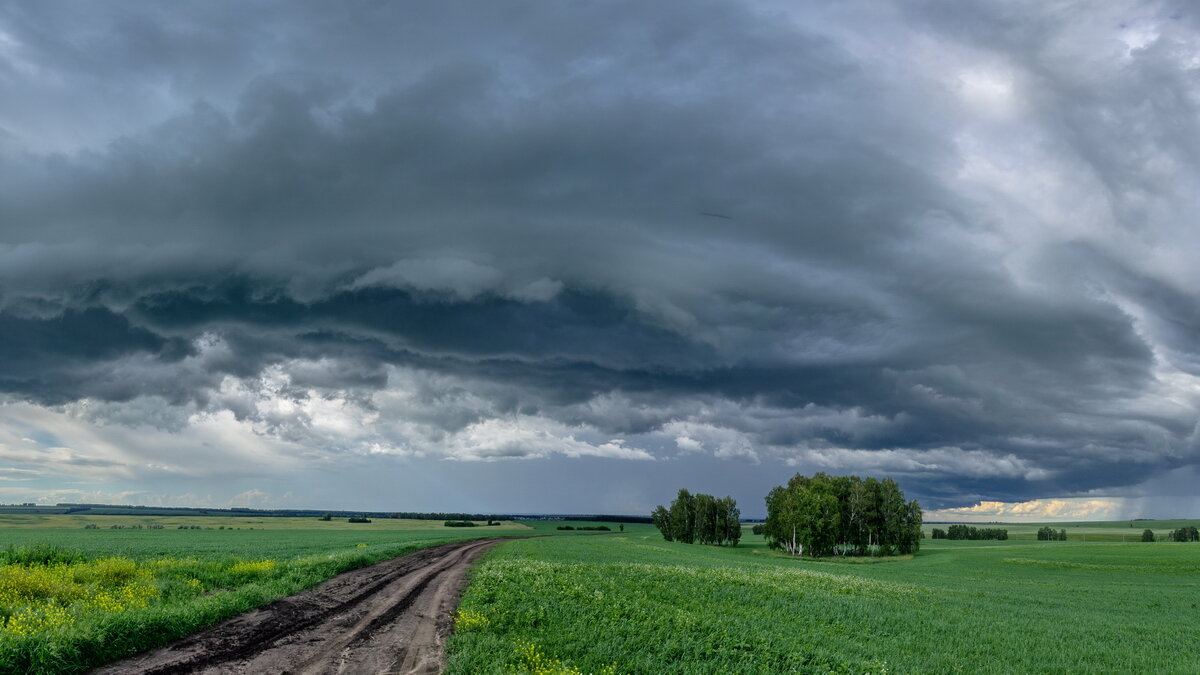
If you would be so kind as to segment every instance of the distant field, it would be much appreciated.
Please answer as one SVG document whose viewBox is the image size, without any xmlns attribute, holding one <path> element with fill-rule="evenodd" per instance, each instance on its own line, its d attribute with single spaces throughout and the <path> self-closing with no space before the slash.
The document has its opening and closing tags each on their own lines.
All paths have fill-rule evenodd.
<svg viewBox="0 0 1200 675">
<path fill-rule="evenodd" d="M 742 546 L 733 549 L 666 543 L 651 528 L 603 537 L 529 539 L 502 544 L 477 568 L 460 609 L 457 634 L 450 640 L 450 673 L 529 672 L 584 673 L 835 673 L 1196 672 L 1196 660 L 1186 651 L 1200 625 L 1197 615 L 1200 543 L 1083 542 L 1073 536 L 1068 542 L 925 540 L 914 558 L 870 564 L 796 560 L 769 554 L 762 539 L 747 533 Z M 1130 525 L 1124 524 L 1062 524 L 1071 533 L 1120 536 Z M 1195 521 L 1140 522 L 1132 528 L 1139 534 L 1148 527 L 1163 532 Z M 1034 536 L 1038 525 L 1010 526 Z"/>
<path fill-rule="evenodd" d="M 986 524 L 970 523 L 980 527 L 996 527 L 1006 529 L 1011 539 L 1036 541 L 1036 533 L 1040 527 L 1049 526 L 1055 529 L 1066 529 L 1069 541 L 1114 542 L 1139 542 L 1144 529 L 1152 529 L 1158 538 L 1164 538 L 1172 530 L 1187 526 L 1200 526 L 1200 519 L 1181 519 L 1176 520 L 1097 521 L 1093 522 L 1056 522 L 1029 524 L 1025 523 L 1018 524 L 1004 523 Z M 931 530 L 936 527 L 947 529 L 945 524 L 925 524 L 923 528 L 926 538 L 931 537 Z"/>
<path fill-rule="evenodd" d="M 383 518 L 372 518 L 370 523 L 349 523 L 345 517 L 324 521 L 314 517 L 252 517 L 230 516 L 149 516 L 127 515 L 90 515 L 86 514 L 57 515 L 0 514 L 0 531 L 11 529 L 81 529 L 90 523 L 104 529 L 116 526 L 142 526 L 161 525 L 165 528 L 177 528 L 181 526 L 198 526 L 202 528 L 293 530 L 329 530 L 382 531 L 447 530 L 441 520 L 418 520 Z M 503 521 L 501 526 L 486 529 L 529 530 L 528 526 L 512 521 Z M 485 526 L 486 521 L 477 521 L 480 526 Z"/>
</svg>

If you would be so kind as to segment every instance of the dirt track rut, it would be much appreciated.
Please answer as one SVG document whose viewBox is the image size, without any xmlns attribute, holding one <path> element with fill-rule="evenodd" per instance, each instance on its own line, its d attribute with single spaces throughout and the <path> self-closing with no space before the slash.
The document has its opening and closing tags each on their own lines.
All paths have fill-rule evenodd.
<svg viewBox="0 0 1200 675">
<path fill-rule="evenodd" d="M 451 627 L 450 617 L 465 581 L 465 574 L 472 561 L 500 540 L 480 540 L 442 545 L 346 573 L 303 592 L 239 616 L 159 650 L 106 666 L 95 673 L 111 675 L 198 673 L 268 673 L 310 675 L 373 673 L 422 674 L 440 673 L 444 665 L 443 642 Z"/>
</svg>

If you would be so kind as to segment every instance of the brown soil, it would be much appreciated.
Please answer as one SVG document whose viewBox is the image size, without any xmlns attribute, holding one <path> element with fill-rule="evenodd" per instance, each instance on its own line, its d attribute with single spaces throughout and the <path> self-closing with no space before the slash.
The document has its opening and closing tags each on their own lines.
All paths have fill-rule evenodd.
<svg viewBox="0 0 1200 675">
<path fill-rule="evenodd" d="M 110 675 L 197 673 L 275 673 L 279 674 L 378 673 L 416 674 L 439 673 L 444 665 L 443 643 L 451 628 L 451 612 L 456 608 L 469 564 L 499 540 L 481 540 L 441 545 L 343 574 L 299 594 L 273 602 L 158 650 L 106 666 L 95 672 Z"/>
</svg>

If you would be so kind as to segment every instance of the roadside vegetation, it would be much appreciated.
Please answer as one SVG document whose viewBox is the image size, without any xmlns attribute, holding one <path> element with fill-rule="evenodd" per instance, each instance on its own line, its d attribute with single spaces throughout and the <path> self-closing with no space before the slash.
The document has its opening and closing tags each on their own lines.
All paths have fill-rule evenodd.
<svg viewBox="0 0 1200 675">
<path fill-rule="evenodd" d="M 1195 597 L 1178 591 L 1200 574 L 1200 564 L 1190 544 L 1141 544 L 1143 523 L 1062 524 L 1106 541 L 1080 542 L 1074 530 L 1067 542 L 1036 541 L 1037 526 L 1013 526 L 1010 540 L 929 540 L 910 558 L 797 558 L 772 551 L 764 538 L 747 533 L 738 547 L 700 547 L 664 541 L 656 530 L 641 526 L 602 537 L 528 539 L 502 543 L 477 567 L 459 609 L 457 631 L 450 641 L 450 673 L 740 673 L 793 672 L 834 673 L 1195 672 L 1192 660 L 1179 658 L 1178 646 L 1190 643 L 1195 631 Z M 1189 524 L 1153 523 L 1150 527 L 1178 529 Z"/>
<path fill-rule="evenodd" d="M 102 663 L 163 644 L 280 597 L 293 594 L 344 571 L 437 544 L 466 539 L 532 533 L 531 528 L 510 522 L 476 532 L 445 530 L 438 521 L 407 531 L 371 523 L 323 523 L 314 518 L 293 518 L 319 530 L 290 529 L 300 523 L 271 521 L 289 529 L 244 529 L 245 518 L 192 518 L 196 528 L 152 527 L 149 519 L 131 523 L 135 516 L 111 516 L 124 521 L 103 526 L 48 529 L 5 529 L 0 556 L 0 673 L 78 673 Z"/>
</svg>

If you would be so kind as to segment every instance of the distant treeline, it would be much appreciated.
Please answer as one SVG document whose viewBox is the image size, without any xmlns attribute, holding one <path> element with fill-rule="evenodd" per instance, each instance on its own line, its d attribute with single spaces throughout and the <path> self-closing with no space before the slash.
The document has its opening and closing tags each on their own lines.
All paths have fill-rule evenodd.
<svg viewBox="0 0 1200 675">
<path fill-rule="evenodd" d="M 1038 541 L 1067 541 L 1067 533 L 1065 529 L 1061 529 L 1057 531 L 1047 526 L 1038 529 L 1037 536 Z"/>
<path fill-rule="evenodd" d="M 980 528 L 959 524 L 949 526 L 945 531 L 939 528 L 933 528 L 931 535 L 932 539 L 965 540 L 1008 540 L 1008 529 L 998 528 Z"/>
<path fill-rule="evenodd" d="M 565 525 L 563 526 L 559 526 L 555 529 L 562 531 L 612 531 L 609 527 L 604 525 L 596 526 L 577 526 Z"/>
<path fill-rule="evenodd" d="M 907 501 L 897 483 L 891 479 L 861 478 L 857 476 L 834 476 L 818 473 L 811 477 L 797 474 L 786 485 L 773 488 L 766 498 L 768 516 L 761 530 L 770 546 L 798 556 L 909 554 L 918 550 L 921 536 L 922 512 L 917 501 Z"/>
<path fill-rule="evenodd" d="M 327 514 L 337 518 L 345 518 L 358 516 L 381 519 L 505 521 L 520 520 L 563 520 L 593 522 L 638 523 L 652 523 L 651 517 L 645 516 L 586 514 L 502 514 L 442 512 L 373 512 L 314 509 L 259 509 L 239 507 L 229 508 L 142 506 L 134 505 L 114 505 L 83 503 L 60 503 L 54 506 L 15 505 L 7 506 L 0 505 L 0 513 L 50 514 L 86 513 L 90 515 L 186 516 L 306 517 L 319 518 Z"/>
<path fill-rule="evenodd" d="M 577 515 L 565 514 L 558 515 L 518 516 L 517 518 L 525 520 L 564 520 L 590 522 L 632 523 L 647 524 L 652 524 L 653 520 L 648 516 L 612 515 Z"/>
<path fill-rule="evenodd" d="M 476 527 L 480 525 L 472 520 L 448 520 L 443 523 L 445 527 Z M 488 519 L 487 522 L 487 526 L 497 526 L 501 525 L 501 522 Z"/>
<path fill-rule="evenodd" d="M 669 509 L 660 505 L 652 512 L 652 521 L 662 534 L 665 540 L 693 543 L 736 546 L 741 536 L 740 512 L 733 497 L 718 498 L 705 494 L 691 494 L 687 489 L 680 489 Z"/>
<path fill-rule="evenodd" d="M 336 518 L 359 517 L 381 519 L 450 520 L 514 520 L 516 516 L 501 514 L 452 513 L 436 512 L 425 513 L 411 512 L 393 512 L 335 511 L 311 509 L 267 509 L 233 508 L 228 509 L 212 508 L 135 506 L 89 504 L 58 504 L 55 510 L 61 513 L 86 513 L 91 515 L 188 516 L 263 517 L 311 517 L 322 518 L 327 515 Z"/>
</svg>

